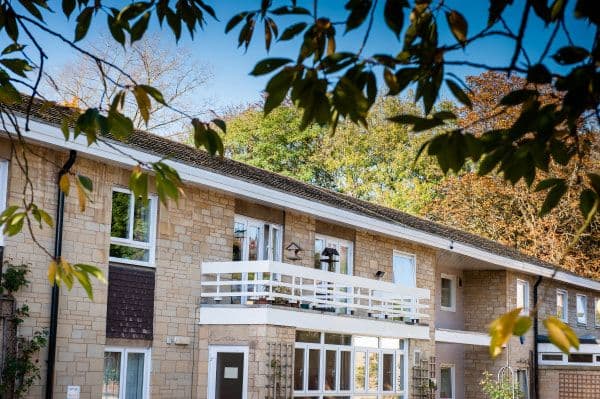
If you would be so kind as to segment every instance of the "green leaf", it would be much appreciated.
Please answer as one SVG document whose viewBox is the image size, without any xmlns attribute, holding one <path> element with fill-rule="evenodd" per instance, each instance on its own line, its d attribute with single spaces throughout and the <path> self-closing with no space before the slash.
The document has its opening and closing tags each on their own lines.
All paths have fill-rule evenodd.
<svg viewBox="0 0 600 399">
<path fill-rule="evenodd" d="M 548 193 L 540 210 L 539 215 L 543 216 L 549 213 L 552 209 L 556 207 L 566 192 L 568 188 L 564 180 L 562 180 L 553 186 Z"/>
<path fill-rule="evenodd" d="M 148 11 L 141 16 L 135 24 L 131 27 L 130 32 L 130 43 L 132 44 L 136 41 L 140 40 L 143 36 L 147 29 L 151 13 Z"/>
<path fill-rule="evenodd" d="M 78 16 L 76 20 L 75 38 L 74 41 L 76 42 L 82 40 L 86 35 L 89 29 L 94 9 L 93 7 L 86 7 Z"/>
<path fill-rule="evenodd" d="M 549 178 L 539 182 L 534 190 L 536 192 L 537 192 L 553 187 L 558 184 L 566 182 L 563 180 L 565 179 L 555 178 Z"/>
<path fill-rule="evenodd" d="M 537 96 L 539 91 L 532 89 L 519 89 L 511 92 L 504 96 L 500 101 L 500 105 L 509 106 L 513 106 L 521 104 L 528 100 Z"/>
<path fill-rule="evenodd" d="M 67 118 L 63 118 L 61 125 L 61 130 L 65 139 L 65 141 L 68 141 L 70 136 L 69 124 L 69 120 Z"/>
<path fill-rule="evenodd" d="M 293 61 L 287 58 L 268 58 L 260 61 L 256 64 L 254 68 L 250 73 L 251 75 L 256 76 L 267 74 Z"/>
<path fill-rule="evenodd" d="M 74 10 L 76 5 L 76 0 L 62 0 L 62 9 L 64 14 L 68 19 Z"/>
<path fill-rule="evenodd" d="M 446 12 L 446 16 L 448 24 L 452 33 L 459 43 L 460 43 L 464 46 L 467 40 L 468 30 L 468 25 L 467 21 L 462 14 L 454 10 L 449 11 L 451 12 Z"/>
<path fill-rule="evenodd" d="M 225 121 L 221 120 L 223 119 L 213 119 L 212 122 L 220 128 L 223 132 L 225 134 L 227 129 Z"/>
<path fill-rule="evenodd" d="M 281 104 L 288 92 L 296 76 L 296 70 L 285 68 L 284 69 L 272 77 L 270 81 L 267 83 L 266 88 L 267 97 L 264 106 L 264 114 L 267 115 L 275 108 Z"/>
<path fill-rule="evenodd" d="M 116 138 L 120 140 L 123 140 L 128 137 L 133 133 L 134 128 L 133 121 L 128 117 L 124 115 L 117 111 L 109 110 L 107 117 L 107 121 L 109 128 L 111 134 Z"/>
<path fill-rule="evenodd" d="M 18 206 L 12 205 L 14 206 L 10 206 L 6 209 L 0 214 L 0 225 L 4 225 L 13 215 L 19 208 Z"/>
<path fill-rule="evenodd" d="M 599 195 L 600 195 L 600 175 L 598 174 L 592 173 L 588 173 L 587 176 L 588 177 L 595 192 Z"/>
<path fill-rule="evenodd" d="M 544 84 L 551 83 L 552 79 L 551 73 L 549 71 L 543 64 L 535 64 L 528 69 L 527 76 L 527 81 L 531 83 Z"/>
<path fill-rule="evenodd" d="M 159 90 L 151 86 L 142 84 L 137 86 L 143 90 L 149 95 L 156 101 L 161 104 L 166 105 L 166 102 L 163 95 L 162 94 Z"/>
<path fill-rule="evenodd" d="M 100 281 L 100 282 L 105 283 L 107 282 L 103 272 L 102 273 L 101 269 L 95 266 L 84 264 L 76 264 L 72 266 L 78 269 L 87 274 L 91 275 Z"/>
<path fill-rule="evenodd" d="M 20 213 L 15 213 L 6 220 L 4 227 L 4 234 L 9 236 L 13 236 L 21 232 L 24 222 L 26 216 L 26 212 L 18 212 Z"/>
<path fill-rule="evenodd" d="M 514 326 L 513 329 L 513 335 L 518 336 L 524 336 L 526 332 L 530 329 L 532 325 L 532 321 L 531 317 L 527 316 L 520 316 L 516 321 Z"/>
<path fill-rule="evenodd" d="M 598 202 L 600 202 L 600 196 L 591 189 L 586 189 L 581 192 L 580 197 L 580 201 L 579 206 L 582 213 L 583 219 L 586 220 L 594 210 L 594 207 L 596 207 L 596 212 L 598 207 Z"/>
<path fill-rule="evenodd" d="M 366 19 L 371 9 L 372 4 L 372 0 L 350 0 L 345 4 L 345 9 L 351 11 L 346 21 L 346 32 L 358 28 Z"/>
<path fill-rule="evenodd" d="M 404 18 L 404 8 L 410 6 L 406 0 L 386 0 L 384 8 L 384 18 L 386 23 L 389 28 L 393 31 L 398 39 L 403 28 Z"/>
<path fill-rule="evenodd" d="M 79 182 L 86 190 L 91 192 L 93 189 L 93 183 L 91 179 L 87 177 L 82 175 L 78 175 L 78 178 Z"/>
<path fill-rule="evenodd" d="M 302 7 L 290 6 L 284 6 L 272 10 L 271 13 L 275 14 L 276 15 L 311 15 L 311 12 L 307 9 Z"/>
<path fill-rule="evenodd" d="M 227 24 L 225 29 L 225 33 L 227 33 L 231 31 L 236 26 L 250 13 L 246 12 L 242 12 L 238 14 L 237 14 L 230 19 Z"/>
<path fill-rule="evenodd" d="M 124 46 L 125 45 L 125 41 L 124 26 L 118 21 L 117 21 L 115 17 L 109 14 L 107 17 L 107 23 L 111 34 L 114 39 L 119 43 Z"/>
<path fill-rule="evenodd" d="M 2 51 L 2 55 L 8 54 L 14 52 L 23 50 L 26 46 L 21 44 L 13 43 L 8 46 Z"/>
<path fill-rule="evenodd" d="M 488 19 L 488 27 L 494 24 L 499 18 L 502 14 L 507 5 L 512 4 L 514 0 L 490 0 L 489 14 Z"/>
<path fill-rule="evenodd" d="M 300 22 L 295 24 L 294 24 L 285 29 L 278 40 L 281 41 L 287 41 L 292 39 L 299 34 L 307 27 L 307 23 L 305 22 Z"/>
<path fill-rule="evenodd" d="M 148 174 L 144 172 L 140 165 L 137 165 L 132 171 L 130 175 L 129 186 L 133 193 L 136 198 L 141 197 L 145 204 L 148 200 Z"/>
<path fill-rule="evenodd" d="M 464 105 L 471 109 L 472 109 L 472 103 L 469 97 L 459 86 L 459 85 L 452 80 L 448 79 L 446 79 L 446 83 L 448 87 L 452 93 L 457 99 L 459 101 Z"/>
<path fill-rule="evenodd" d="M 26 60 L 22 59 L 9 59 L 3 58 L 5 59 L 0 59 L 0 64 L 1 64 L 16 74 L 23 77 L 27 77 L 25 73 L 32 70 L 32 68 Z"/>
<path fill-rule="evenodd" d="M 559 49 L 552 57 L 558 64 L 563 65 L 568 65 L 578 63 L 584 61 L 590 54 L 587 49 L 581 47 L 573 46 L 567 46 Z"/>
</svg>

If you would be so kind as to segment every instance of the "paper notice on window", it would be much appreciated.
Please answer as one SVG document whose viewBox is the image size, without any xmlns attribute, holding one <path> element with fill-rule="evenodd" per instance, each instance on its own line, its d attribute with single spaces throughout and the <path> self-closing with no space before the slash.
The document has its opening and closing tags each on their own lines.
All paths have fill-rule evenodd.
<svg viewBox="0 0 600 399">
<path fill-rule="evenodd" d="M 238 377 L 238 367 L 225 367 L 224 370 L 224 378 L 227 379 L 237 379 Z"/>
<path fill-rule="evenodd" d="M 80 399 L 80 386 L 68 386 L 67 389 L 67 394 L 66 398 L 69 399 Z"/>
</svg>

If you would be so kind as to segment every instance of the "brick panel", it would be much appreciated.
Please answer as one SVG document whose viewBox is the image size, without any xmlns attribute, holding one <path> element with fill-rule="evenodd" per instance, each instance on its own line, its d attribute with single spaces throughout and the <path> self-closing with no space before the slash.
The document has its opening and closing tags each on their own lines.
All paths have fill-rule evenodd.
<svg viewBox="0 0 600 399">
<path fill-rule="evenodd" d="M 559 397 L 563 399 L 600 399 L 600 390 L 597 388 L 600 387 L 600 374 L 578 373 L 559 373 Z"/>
<path fill-rule="evenodd" d="M 109 278 L 107 312 L 106 337 L 113 338 L 118 338 L 152 340 L 153 336 L 153 328 L 155 273 L 153 269 L 147 270 L 138 267 L 110 265 L 109 270 Z"/>
</svg>

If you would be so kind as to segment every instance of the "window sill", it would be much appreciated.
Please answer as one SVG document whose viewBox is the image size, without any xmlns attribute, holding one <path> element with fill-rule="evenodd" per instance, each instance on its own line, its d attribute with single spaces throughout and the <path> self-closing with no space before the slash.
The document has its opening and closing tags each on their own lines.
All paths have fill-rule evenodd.
<svg viewBox="0 0 600 399">
<path fill-rule="evenodd" d="M 109 262 L 114 263 L 132 265 L 146 267 L 151 268 L 155 268 L 155 262 L 151 262 L 141 261 L 126 259 L 121 258 L 109 257 Z"/>
<path fill-rule="evenodd" d="M 454 307 L 448 307 L 440 306 L 440 310 L 442 311 L 449 312 L 456 312 L 456 308 Z"/>
</svg>

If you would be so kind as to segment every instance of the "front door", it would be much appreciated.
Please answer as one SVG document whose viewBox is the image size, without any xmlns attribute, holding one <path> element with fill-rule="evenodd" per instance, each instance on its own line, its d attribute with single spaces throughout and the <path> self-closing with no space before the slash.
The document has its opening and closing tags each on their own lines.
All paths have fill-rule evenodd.
<svg viewBox="0 0 600 399">
<path fill-rule="evenodd" d="M 224 347 L 211 346 L 209 353 L 209 391 L 208 393 L 209 399 L 246 399 L 247 381 L 247 365 L 248 347 Z"/>
</svg>

